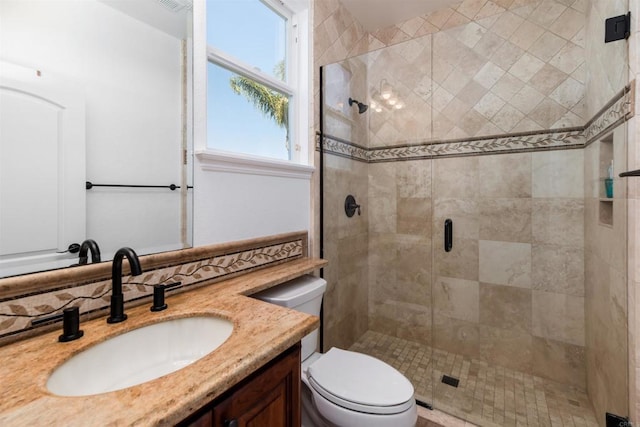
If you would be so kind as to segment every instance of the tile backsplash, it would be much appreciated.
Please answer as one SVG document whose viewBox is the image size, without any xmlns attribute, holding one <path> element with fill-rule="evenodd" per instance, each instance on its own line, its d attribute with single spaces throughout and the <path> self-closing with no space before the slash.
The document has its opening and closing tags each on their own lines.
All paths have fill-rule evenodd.
<svg viewBox="0 0 640 427">
<path fill-rule="evenodd" d="M 125 275 L 122 282 L 125 301 L 146 300 L 153 294 L 153 285 L 181 283 L 180 289 L 196 286 L 205 282 L 218 281 L 241 274 L 305 256 L 307 252 L 307 232 L 300 232 L 257 239 L 202 247 L 140 257 L 144 272 L 138 276 Z M 99 266 L 104 272 L 103 277 L 88 279 L 84 276 L 86 267 L 37 273 L 13 278 L 0 279 L 0 289 L 10 289 L 13 282 L 23 283 L 31 278 L 36 282 L 42 282 L 44 276 L 53 287 L 39 291 L 32 291 L 22 295 L 15 292 L 11 295 L 0 296 L 0 343 L 19 338 L 26 332 L 34 333 L 33 321 L 41 321 L 61 313 L 64 308 L 78 305 L 82 314 L 99 312 L 109 307 L 111 291 L 110 262 Z M 76 277 L 76 283 L 66 283 L 70 274 Z M 98 265 L 88 267 L 95 270 Z M 57 279 L 62 279 L 56 287 Z"/>
</svg>

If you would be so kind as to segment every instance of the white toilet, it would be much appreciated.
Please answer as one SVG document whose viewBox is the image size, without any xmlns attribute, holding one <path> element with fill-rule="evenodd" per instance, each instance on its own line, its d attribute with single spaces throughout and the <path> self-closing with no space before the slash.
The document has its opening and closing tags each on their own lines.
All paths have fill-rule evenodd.
<svg viewBox="0 0 640 427">
<path fill-rule="evenodd" d="M 318 329 L 302 339 L 302 427 L 323 427 L 327 426 L 352 427 L 413 427 L 417 420 L 417 409 L 412 384 L 397 370 L 380 360 L 364 354 L 332 348 L 326 354 L 317 353 L 318 337 Z M 318 316 L 326 286 L 326 280 L 307 275 L 254 295 L 258 299 Z"/>
</svg>

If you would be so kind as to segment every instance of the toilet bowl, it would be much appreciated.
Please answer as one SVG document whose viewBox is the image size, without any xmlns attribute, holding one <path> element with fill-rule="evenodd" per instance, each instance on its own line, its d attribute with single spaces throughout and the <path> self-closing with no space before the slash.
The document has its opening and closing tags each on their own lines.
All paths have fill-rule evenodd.
<svg viewBox="0 0 640 427">
<path fill-rule="evenodd" d="M 417 411 L 413 386 L 399 371 L 379 359 L 360 353 L 334 348 L 323 354 L 317 352 L 318 334 L 317 329 L 302 339 L 302 364 L 301 368 L 302 388 L 302 426 L 307 427 L 324 427 L 329 426 L 348 427 L 410 427 L 415 425 L 417 418 Z M 319 315 L 323 295 L 326 288 L 326 280 L 311 276 L 303 276 L 252 296 L 259 299 L 278 305 L 295 309 L 310 314 Z"/>
</svg>

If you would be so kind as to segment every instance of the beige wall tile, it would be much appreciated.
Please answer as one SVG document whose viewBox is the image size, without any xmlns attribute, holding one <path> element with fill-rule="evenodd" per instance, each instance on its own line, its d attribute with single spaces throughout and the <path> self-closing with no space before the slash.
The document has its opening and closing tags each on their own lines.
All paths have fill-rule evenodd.
<svg viewBox="0 0 640 427">
<path fill-rule="evenodd" d="M 557 245 L 542 245 L 534 244 L 532 247 L 532 276 L 533 280 L 532 285 L 533 289 L 579 296 L 584 296 L 584 281 L 585 277 L 584 268 L 585 259 L 583 250 L 573 247 L 569 247 Z"/>
<path fill-rule="evenodd" d="M 584 347 L 544 338 L 534 336 L 532 340 L 532 368 L 534 374 L 566 384 L 571 384 L 582 389 L 586 389 L 586 376 Z"/>
<path fill-rule="evenodd" d="M 503 100 L 508 101 L 517 93 L 518 93 L 525 84 L 521 80 L 509 73 L 506 73 L 496 84 L 492 89 L 492 92 Z"/>
<path fill-rule="evenodd" d="M 490 199 L 481 199 L 479 204 L 480 210 L 480 239 L 502 241 L 527 243 L 531 242 L 531 199 L 506 199 L 492 198 Z"/>
<path fill-rule="evenodd" d="M 526 116 L 522 113 L 513 106 L 509 104 L 507 104 L 492 118 L 492 122 L 500 128 L 504 132 L 511 132 L 516 125 Z"/>
<path fill-rule="evenodd" d="M 528 332 L 524 332 L 514 329 L 506 329 L 489 326 L 483 324 L 479 326 L 479 358 L 484 361 L 493 365 L 502 366 L 524 372 L 530 372 L 532 364 L 532 342 L 533 338 Z"/>
<path fill-rule="evenodd" d="M 548 97 L 546 98 L 529 114 L 529 118 L 533 120 L 545 129 L 551 129 L 553 125 L 561 119 L 567 114 L 568 110 Z"/>
<path fill-rule="evenodd" d="M 396 231 L 401 234 L 408 234 L 424 236 L 430 236 L 432 223 L 431 218 L 431 198 L 397 198 L 397 220 Z"/>
<path fill-rule="evenodd" d="M 442 243 L 441 239 L 439 244 L 437 239 L 434 246 L 435 254 L 435 266 L 434 270 L 437 275 L 441 276 L 471 280 L 478 280 L 479 276 L 479 267 L 478 240 L 474 239 L 456 239 L 454 236 L 453 247 L 450 252 L 445 252 Z M 454 225 L 454 233 L 455 231 L 455 223 Z"/>
<path fill-rule="evenodd" d="M 584 61 L 584 49 L 574 43 L 568 42 L 549 62 L 550 64 L 567 74 L 573 73 Z"/>
<path fill-rule="evenodd" d="M 474 77 L 474 80 L 480 84 L 486 89 L 490 89 L 505 73 L 503 69 L 491 62 L 487 62 Z"/>
<path fill-rule="evenodd" d="M 430 197 L 432 189 L 431 187 L 432 161 L 411 161 L 403 162 L 397 170 L 396 175 L 396 185 L 398 197 Z"/>
<path fill-rule="evenodd" d="M 478 353 L 479 339 L 479 324 L 438 315 L 434 315 L 433 341 L 435 349 L 442 349 L 451 352 L 471 357 L 476 357 Z"/>
<path fill-rule="evenodd" d="M 580 199 L 533 199 L 532 212 L 532 242 L 540 244 L 553 244 L 578 248 L 582 248 L 584 244 L 584 202 Z"/>
<path fill-rule="evenodd" d="M 465 0 L 457 7 L 457 11 L 465 16 L 470 19 L 473 19 L 476 15 L 482 8 L 486 2 L 486 0 Z"/>
<path fill-rule="evenodd" d="M 528 50 L 535 41 L 545 32 L 543 28 L 536 24 L 532 22 L 524 20 L 516 32 L 512 36 L 510 39 L 512 42 L 524 50 Z"/>
<path fill-rule="evenodd" d="M 384 197 L 369 197 L 368 201 L 369 205 L 368 216 L 370 224 L 370 231 L 380 233 L 395 233 L 397 230 L 397 213 L 396 200 Z"/>
<path fill-rule="evenodd" d="M 567 40 L 571 40 L 585 25 L 585 18 L 584 14 L 572 8 L 567 8 L 555 21 L 549 28 L 553 32 Z"/>
<path fill-rule="evenodd" d="M 474 48 L 473 51 L 477 53 L 486 59 L 490 58 L 505 41 L 502 37 L 499 36 L 492 32 L 486 32 L 478 42 Z"/>
<path fill-rule="evenodd" d="M 525 85 L 518 93 L 511 98 L 510 103 L 515 107 L 521 112 L 526 115 L 530 113 L 544 98 L 544 95 L 529 85 Z"/>
<path fill-rule="evenodd" d="M 575 198 L 583 199 L 584 193 L 584 152 L 581 150 L 567 150 L 563 151 L 553 151 L 532 153 L 532 196 L 535 198 L 548 198 L 552 197 Z"/>
<path fill-rule="evenodd" d="M 408 303 L 399 303 L 396 310 L 399 326 L 395 335 L 400 338 L 422 343 L 428 345 L 432 345 L 432 329 L 431 320 L 432 316 L 430 307 Z"/>
<path fill-rule="evenodd" d="M 433 295 L 434 309 L 435 313 L 441 316 L 472 322 L 479 322 L 479 283 L 475 281 L 439 276 L 434 283 Z"/>
<path fill-rule="evenodd" d="M 519 153 L 512 154 L 481 156 L 479 162 L 480 197 L 492 198 L 525 198 L 531 196 L 531 153 Z"/>
<path fill-rule="evenodd" d="M 584 317 L 584 297 L 580 297 L 562 294 L 533 290 L 532 307 L 533 307 L 532 326 L 534 335 L 543 338 L 547 338 L 579 346 L 584 346 L 585 340 Z"/>
<path fill-rule="evenodd" d="M 479 280 L 484 283 L 504 285 L 526 288 L 531 288 L 531 244 L 494 241 L 484 240 L 479 240 Z"/>
<path fill-rule="evenodd" d="M 505 101 L 501 97 L 497 96 L 490 92 L 489 92 L 480 99 L 478 103 L 474 106 L 474 110 L 480 113 L 484 117 L 489 120 L 493 118 L 503 107 L 505 105 Z"/>
<path fill-rule="evenodd" d="M 438 159 L 434 161 L 434 198 L 476 198 L 478 191 L 478 157 L 463 157 L 459 158 L 454 158 Z"/>
<path fill-rule="evenodd" d="M 546 31 L 529 47 L 528 52 L 535 56 L 542 61 L 547 62 L 552 59 L 567 42 L 567 41 L 549 31 Z"/>
<path fill-rule="evenodd" d="M 500 14 L 499 18 L 491 28 L 491 31 L 495 33 L 501 37 L 505 39 L 509 39 L 514 33 L 522 24 L 524 21 L 522 18 L 515 14 L 510 12 L 505 12 Z"/>
<path fill-rule="evenodd" d="M 398 299 L 402 301 L 411 302 L 423 305 L 430 305 L 430 300 L 432 265 L 432 243 L 431 239 L 418 236 L 409 236 L 397 235 L 395 244 L 396 250 L 396 260 L 391 267 L 396 271 L 396 280 L 400 289 L 398 291 Z M 393 257 L 393 254 L 386 254 Z"/>
<path fill-rule="evenodd" d="M 442 242 L 444 234 L 444 220 L 449 219 L 453 220 L 453 234 L 454 242 L 464 239 L 473 239 L 477 240 L 479 237 L 479 209 L 477 201 L 473 199 L 435 199 L 434 206 L 434 238 L 436 242 Z"/>
<path fill-rule="evenodd" d="M 525 53 L 508 71 L 513 75 L 523 81 L 528 82 L 536 73 L 542 69 L 545 63 L 541 61 L 535 57 L 527 53 Z"/>
<path fill-rule="evenodd" d="M 533 11 L 529 17 L 530 20 L 542 26 L 547 27 L 551 26 L 558 18 L 567 8 L 559 2 L 551 1 L 541 1 Z"/>
<path fill-rule="evenodd" d="M 507 71 L 522 58 L 526 51 L 514 44 L 509 41 L 505 41 L 499 48 L 495 50 L 493 54 L 490 58 L 491 62 L 492 62 L 504 70 Z"/>
<path fill-rule="evenodd" d="M 573 78 L 569 77 L 562 83 L 550 94 L 550 98 L 567 109 L 571 109 L 577 105 L 583 98 L 585 93 L 585 89 L 584 85 Z"/>
<path fill-rule="evenodd" d="M 479 293 L 480 299 L 480 313 L 479 320 L 481 324 L 497 328 L 516 330 L 523 334 L 531 335 L 532 322 L 531 318 L 532 298 L 532 291 L 528 289 L 517 288 L 509 286 L 493 285 L 484 283 L 480 283 Z"/>
</svg>

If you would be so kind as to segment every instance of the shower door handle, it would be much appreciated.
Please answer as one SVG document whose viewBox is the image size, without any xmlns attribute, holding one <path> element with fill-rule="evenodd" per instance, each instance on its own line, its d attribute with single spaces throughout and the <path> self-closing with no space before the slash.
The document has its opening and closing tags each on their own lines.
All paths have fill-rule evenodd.
<svg viewBox="0 0 640 427">
<path fill-rule="evenodd" d="M 444 250 L 449 253 L 452 249 L 453 243 L 453 223 L 451 219 L 446 219 L 444 225 Z"/>
</svg>

